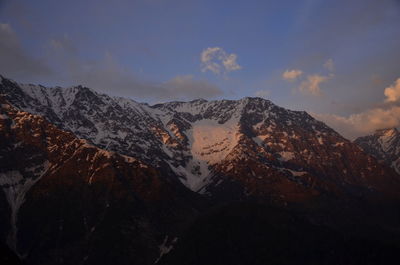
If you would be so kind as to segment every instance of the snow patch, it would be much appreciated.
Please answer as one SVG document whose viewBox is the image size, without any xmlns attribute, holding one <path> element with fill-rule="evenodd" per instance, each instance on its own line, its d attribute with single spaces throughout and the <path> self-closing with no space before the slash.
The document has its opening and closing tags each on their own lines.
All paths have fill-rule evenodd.
<svg viewBox="0 0 400 265">
<path fill-rule="evenodd" d="M 259 135 L 255 137 L 252 138 L 252 140 L 260 146 L 263 147 L 263 143 L 267 137 L 268 139 L 270 135 L 268 134 L 265 135 Z"/>
<path fill-rule="evenodd" d="M 47 161 L 41 165 L 41 169 L 37 174 L 36 172 L 37 178 L 30 178 L 28 177 L 24 178 L 20 171 L 16 171 L 16 170 L 0 173 L 0 186 L 3 190 L 5 194 L 7 200 L 10 206 L 11 211 L 10 222 L 11 226 L 11 230 L 8 236 L 7 242 L 10 247 L 14 252 L 18 254 L 17 249 L 17 219 L 19 210 L 22 205 L 25 201 L 25 196 L 32 186 L 40 180 L 42 176 L 46 173 L 49 168 L 49 162 Z M 29 171 L 36 170 L 39 166 L 28 169 Z"/>
<path fill-rule="evenodd" d="M 192 158 L 186 165 L 184 172 L 180 169 L 175 168 L 174 172 L 179 172 L 185 175 L 183 182 L 186 186 L 195 191 L 199 191 L 203 186 L 207 184 L 207 180 L 210 173 L 210 167 L 222 161 L 233 149 L 237 144 L 240 137 L 238 126 L 238 121 L 235 117 L 220 125 L 216 120 L 205 119 L 194 122 L 191 129 L 184 131 L 189 141 L 188 146 L 189 150 L 189 154 Z"/>
<path fill-rule="evenodd" d="M 167 254 L 172 250 L 173 250 L 173 245 L 177 242 L 178 238 L 176 236 L 168 245 L 168 235 L 164 238 L 163 242 L 159 247 L 160 254 L 156 261 L 155 260 L 154 264 L 157 264 L 163 256 Z"/>
</svg>

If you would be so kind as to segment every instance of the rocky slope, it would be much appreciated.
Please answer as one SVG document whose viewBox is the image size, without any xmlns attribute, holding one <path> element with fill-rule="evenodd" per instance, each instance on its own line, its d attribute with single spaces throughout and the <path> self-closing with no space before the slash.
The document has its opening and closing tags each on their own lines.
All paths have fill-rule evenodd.
<svg viewBox="0 0 400 265">
<path fill-rule="evenodd" d="M 151 106 L 128 99 L 109 96 L 81 86 L 66 88 L 20 84 L 0 76 L 1 111 L 0 116 L 0 184 L 3 191 L 0 195 L 0 224 L 0 236 L 20 257 L 37 264 L 152 264 L 168 253 L 181 237 L 193 232 L 192 222 L 211 208 L 237 201 L 254 202 L 270 205 L 294 212 L 308 224 L 335 227 L 368 224 L 393 232 L 399 227 L 397 206 L 400 195 L 400 177 L 396 172 L 365 152 L 357 145 L 345 139 L 329 127 L 304 112 L 287 110 L 261 98 L 246 98 L 239 100 L 196 100 L 188 102 L 170 102 Z M 237 210 L 236 216 L 242 216 L 241 210 Z"/>
<path fill-rule="evenodd" d="M 398 183 L 398 176 L 367 155 L 354 144 L 344 138 L 323 123 L 316 120 L 305 112 L 291 111 L 277 106 L 267 100 L 259 98 L 246 98 L 239 100 L 220 100 L 214 101 L 196 100 L 189 102 L 172 102 L 151 106 L 128 99 L 112 97 L 81 86 L 63 89 L 58 87 L 50 88 L 32 85 L 22 85 L 2 77 L 0 85 L 0 93 L 13 105 L 22 110 L 42 116 L 62 129 L 67 130 L 97 146 L 126 155 L 136 157 L 160 170 L 171 179 L 178 179 L 191 190 L 211 195 L 220 196 L 223 190 L 236 190 L 230 196 L 268 195 L 284 201 L 305 199 L 323 192 L 367 192 L 371 190 L 393 192 L 393 183 Z"/>
<path fill-rule="evenodd" d="M 374 134 L 362 137 L 357 138 L 354 142 L 360 146 L 365 152 L 373 156 L 382 162 L 386 164 L 395 169 L 398 174 L 400 174 L 400 135 L 399 131 L 395 128 L 388 129 L 377 130 Z"/>
<path fill-rule="evenodd" d="M 30 264 L 112 264 L 153 264 L 161 253 L 158 246 L 163 243 L 167 245 L 179 234 L 181 224 L 196 213 L 197 195 L 189 191 L 179 182 L 174 182 L 162 177 L 158 171 L 135 158 L 100 149 L 81 139 L 76 138 L 72 133 L 62 131 L 41 117 L 25 112 L 19 111 L 5 101 L 1 99 L 0 120 L 0 186 L 2 190 L 0 197 L 0 237 L 22 258 L 28 260 Z"/>
</svg>

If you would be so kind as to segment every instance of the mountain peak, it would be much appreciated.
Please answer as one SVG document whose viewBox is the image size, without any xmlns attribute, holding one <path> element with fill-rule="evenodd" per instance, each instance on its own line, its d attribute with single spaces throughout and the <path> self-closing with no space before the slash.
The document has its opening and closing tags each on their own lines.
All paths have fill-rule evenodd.
<svg viewBox="0 0 400 265">
<path fill-rule="evenodd" d="M 380 129 L 376 130 L 374 134 L 358 138 L 354 141 L 367 153 L 382 161 L 396 170 L 400 175 L 400 134 L 397 128 L 388 128 L 384 129 Z"/>
<path fill-rule="evenodd" d="M 204 103 L 208 102 L 208 101 L 202 98 L 198 98 L 198 99 L 191 100 L 190 103 Z"/>
<path fill-rule="evenodd" d="M 399 134 L 399 130 L 398 132 L 397 128 L 394 127 L 392 128 L 378 129 L 375 131 L 375 135 L 382 136 L 393 136 Z"/>
</svg>

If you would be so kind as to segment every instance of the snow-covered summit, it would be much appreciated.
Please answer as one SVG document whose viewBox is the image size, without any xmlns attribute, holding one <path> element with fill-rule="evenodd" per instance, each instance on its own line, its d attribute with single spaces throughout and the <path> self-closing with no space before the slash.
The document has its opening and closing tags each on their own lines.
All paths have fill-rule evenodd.
<svg viewBox="0 0 400 265">
<path fill-rule="evenodd" d="M 377 130 L 374 134 L 358 138 L 354 141 L 366 152 L 370 154 L 393 168 L 400 174 L 400 134 L 397 128 L 389 128 L 385 129 L 381 129 Z"/>
<path fill-rule="evenodd" d="M 110 96 L 82 86 L 66 88 L 55 87 L 49 88 L 41 86 L 19 84 L 4 78 L 0 84 L 0 93 L 14 106 L 25 111 L 43 116 L 49 121 L 62 129 L 67 130 L 101 148 L 137 158 L 163 171 L 167 177 L 176 178 L 194 191 L 207 192 L 208 187 L 220 185 L 226 175 L 235 173 L 240 175 L 254 174 L 253 170 L 237 171 L 240 166 L 251 161 L 264 170 L 258 174 L 261 179 L 268 176 L 281 176 L 297 183 L 303 183 L 297 178 L 313 174 L 335 176 L 339 174 L 352 175 L 353 171 L 348 170 L 346 163 L 337 161 L 342 159 L 339 155 L 347 152 L 350 157 L 358 149 L 329 127 L 302 111 L 293 111 L 280 107 L 265 99 L 248 97 L 238 100 L 206 100 L 200 99 L 187 102 L 170 102 L 152 105 L 137 102 L 131 99 Z"/>
</svg>

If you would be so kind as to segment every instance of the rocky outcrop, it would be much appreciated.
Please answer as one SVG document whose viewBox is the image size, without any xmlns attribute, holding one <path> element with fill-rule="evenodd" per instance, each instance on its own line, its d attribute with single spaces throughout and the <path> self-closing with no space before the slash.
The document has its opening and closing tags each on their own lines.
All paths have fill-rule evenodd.
<svg viewBox="0 0 400 265">
<path fill-rule="evenodd" d="M 386 129 L 377 130 L 374 134 L 357 138 L 354 142 L 358 145 L 367 153 L 373 156 L 380 161 L 391 167 L 396 170 L 397 173 L 400 174 L 400 134 L 396 128 L 392 128 Z"/>
</svg>

